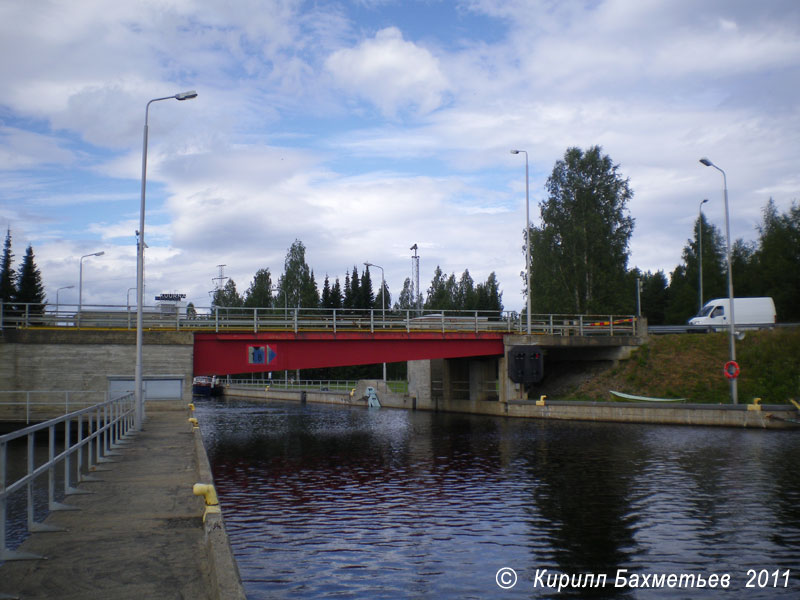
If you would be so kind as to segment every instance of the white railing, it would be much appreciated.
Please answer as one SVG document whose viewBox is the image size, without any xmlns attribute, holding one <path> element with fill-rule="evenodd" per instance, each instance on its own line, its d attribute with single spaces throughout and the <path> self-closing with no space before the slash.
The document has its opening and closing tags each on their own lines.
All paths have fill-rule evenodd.
<svg viewBox="0 0 800 600">
<path fill-rule="evenodd" d="M 95 468 L 97 464 L 110 461 L 115 449 L 132 430 L 134 422 L 134 404 L 133 395 L 129 393 L 5 435 L 0 436 L 0 561 L 43 558 L 37 555 L 10 550 L 7 545 L 8 500 L 12 493 L 26 491 L 27 528 L 29 532 L 59 531 L 34 519 L 34 488 L 39 477 L 47 475 L 48 485 L 48 510 L 53 511 L 74 509 L 56 501 L 56 470 L 59 463 L 63 463 L 63 496 L 89 492 L 76 489 L 72 484 L 93 480 L 87 473 Z M 13 481 L 7 481 L 9 444 L 22 439 L 26 440 L 27 469 L 25 475 Z M 34 451 L 37 437 L 47 432 L 48 450 L 47 460 L 37 465 Z M 63 428 L 63 440 L 56 451 L 57 430 Z"/>
<path fill-rule="evenodd" d="M 374 332 L 399 331 L 523 333 L 527 321 L 514 311 L 450 311 L 355 309 L 211 307 L 197 309 L 189 315 L 184 308 L 166 307 L 147 307 L 143 314 L 143 328 L 149 330 L 206 331 L 250 331 L 254 333 L 276 331 L 326 331 L 335 333 L 347 331 Z M 79 311 L 77 305 L 9 304 L 0 303 L 0 328 L 90 328 L 133 330 L 137 327 L 135 307 L 107 305 L 83 305 Z M 638 319 L 631 315 L 594 315 L 539 314 L 530 316 L 532 334 L 638 336 Z"/>
</svg>

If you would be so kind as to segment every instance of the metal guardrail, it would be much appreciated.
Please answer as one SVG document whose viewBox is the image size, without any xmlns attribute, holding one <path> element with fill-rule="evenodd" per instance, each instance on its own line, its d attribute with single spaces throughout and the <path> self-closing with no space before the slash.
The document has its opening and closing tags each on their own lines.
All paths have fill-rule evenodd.
<svg viewBox="0 0 800 600">
<path fill-rule="evenodd" d="M 18 417 L 11 411 L 2 410 L 6 407 L 25 406 L 25 423 L 29 425 L 38 409 L 63 409 L 63 414 L 82 408 L 94 405 L 107 399 L 107 393 L 99 391 L 95 392 L 86 391 L 52 390 L 28 390 L 24 391 L 12 390 L 0 390 L 0 420 L 17 421 L 11 417 Z M 54 411 L 48 411 L 51 415 Z"/>
<path fill-rule="evenodd" d="M 63 496 L 92 493 L 72 487 L 73 476 L 76 482 L 91 481 L 93 477 L 83 472 L 93 470 L 97 464 L 110 461 L 115 449 L 134 427 L 134 395 L 129 393 L 5 435 L 0 436 L 0 561 L 44 558 L 38 555 L 10 550 L 7 546 L 8 498 L 15 492 L 26 489 L 27 528 L 29 532 L 59 531 L 58 528 L 36 521 L 34 517 L 34 487 L 37 479 L 46 474 L 48 479 L 48 510 L 53 511 L 76 509 L 56 501 L 56 469 L 59 462 L 64 465 Z M 7 482 L 8 464 L 8 444 L 25 437 L 27 444 L 27 473 L 12 483 Z M 36 465 L 35 455 L 36 435 L 46 431 L 48 438 L 48 458 L 44 463 Z M 64 426 L 63 443 L 56 454 L 56 426 Z M 74 466 L 72 460 L 73 454 L 77 457 Z M 84 448 L 87 459 L 84 464 Z"/>
<path fill-rule="evenodd" d="M 527 321 L 514 311 L 450 311 L 355 309 L 214 307 L 197 309 L 190 315 L 184 307 L 146 307 L 143 313 L 143 328 L 147 330 L 198 331 L 250 331 L 254 333 L 274 331 L 360 331 L 415 331 L 524 333 Z M 110 305 L 60 305 L 56 307 L 44 304 L 0 304 L 0 328 L 117 329 L 133 330 L 136 326 L 136 311 L 130 307 Z M 578 335 L 639 336 L 639 321 L 634 315 L 592 315 L 538 314 L 531 316 L 532 333 L 554 335 Z"/>
<path fill-rule="evenodd" d="M 359 380 L 311 380 L 255 379 L 235 379 L 229 378 L 221 381 L 221 385 L 242 388 L 255 388 L 262 390 L 268 386 L 270 390 L 295 391 L 324 391 L 349 392 L 359 386 Z M 408 393 L 408 382 L 404 380 L 389 380 L 385 382 L 388 388 L 395 393 Z"/>
</svg>

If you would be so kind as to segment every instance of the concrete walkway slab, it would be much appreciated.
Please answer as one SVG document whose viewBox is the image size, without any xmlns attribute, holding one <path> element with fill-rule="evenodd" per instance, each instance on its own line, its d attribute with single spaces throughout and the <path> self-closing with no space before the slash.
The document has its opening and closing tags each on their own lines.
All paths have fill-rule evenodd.
<svg viewBox="0 0 800 600">
<path fill-rule="evenodd" d="M 148 403 L 148 417 L 143 430 L 121 449 L 113 464 L 101 465 L 108 470 L 96 474 L 104 481 L 81 483 L 80 489 L 95 492 L 90 495 L 68 496 L 65 502 L 82 510 L 50 513 L 45 523 L 65 528 L 65 532 L 33 533 L 18 550 L 45 555 L 47 560 L 9 561 L 0 567 L 0 598 L 49 599 L 202 599 L 215 597 L 202 521 L 203 499 L 192 495 L 192 485 L 200 480 L 195 438 L 187 422 L 186 404 L 181 403 Z"/>
</svg>

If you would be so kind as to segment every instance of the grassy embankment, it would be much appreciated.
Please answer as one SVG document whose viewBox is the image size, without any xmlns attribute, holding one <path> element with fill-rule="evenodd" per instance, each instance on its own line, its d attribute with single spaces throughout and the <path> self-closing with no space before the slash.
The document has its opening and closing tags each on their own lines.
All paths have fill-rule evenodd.
<svg viewBox="0 0 800 600">
<path fill-rule="evenodd" d="M 690 403 L 730 403 L 729 381 L 724 377 L 723 368 L 729 357 L 727 333 L 651 336 L 647 344 L 635 351 L 630 360 L 620 362 L 617 366 L 581 385 L 568 399 L 611 400 L 610 390 L 645 396 L 667 398 L 687 398 Z M 739 404 L 748 403 L 758 396 L 764 404 L 788 403 L 788 398 L 800 398 L 800 328 L 782 328 L 773 330 L 747 331 L 744 339 L 736 343 L 737 361 L 741 369 L 738 385 Z"/>
</svg>

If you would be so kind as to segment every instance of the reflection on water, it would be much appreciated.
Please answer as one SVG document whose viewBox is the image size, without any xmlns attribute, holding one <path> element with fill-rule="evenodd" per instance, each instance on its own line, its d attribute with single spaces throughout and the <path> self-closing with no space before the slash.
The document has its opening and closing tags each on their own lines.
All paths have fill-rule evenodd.
<svg viewBox="0 0 800 600">
<path fill-rule="evenodd" d="M 800 437 L 799 433 L 527 420 L 296 404 L 225 404 L 199 403 L 198 412 L 232 544 L 249 598 L 487 598 L 550 598 L 557 591 L 536 585 L 537 570 L 552 574 L 607 573 L 609 585 L 604 589 L 563 590 L 557 597 L 639 598 L 738 597 L 759 598 L 800 596 Z M 731 573 L 730 590 L 645 589 L 613 588 L 614 577 L 620 567 L 631 573 Z M 788 588 L 746 589 L 747 569 L 792 570 Z M 512 591 L 498 588 L 494 577 L 501 567 L 513 567 L 520 578 Z"/>
</svg>

